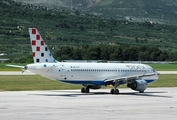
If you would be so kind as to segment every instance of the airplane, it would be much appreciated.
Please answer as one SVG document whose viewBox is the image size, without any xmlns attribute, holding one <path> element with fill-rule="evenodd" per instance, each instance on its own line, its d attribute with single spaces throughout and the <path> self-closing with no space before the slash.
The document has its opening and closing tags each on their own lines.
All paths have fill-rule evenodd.
<svg viewBox="0 0 177 120">
<path fill-rule="evenodd" d="M 153 68 L 148 65 L 144 64 L 140 64 L 136 63 L 137 64 L 129 63 L 82 63 L 62 62 L 58 62 L 52 55 L 46 44 L 42 38 L 40 34 L 36 28 L 29 28 L 30 39 L 31 43 L 33 60 L 34 60 L 34 63 L 26 65 L 27 66 L 8 65 L 6 66 L 17 67 L 18 67 L 32 72 L 47 78 L 58 81 L 74 84 L 80 84 L 84 87 L 81 88 L 81 93 L 89 93 L 91 88 L 92 89 L 99 89 L 103 86 L 105 86 L 112 85 L 113 87 L 110 91 L 111 94 L 119 94 L 119 90 L 117 86 L 126 84 L 129 88 L 133 89 L 131 90 L 139 91 L 139 93 L 144 93 L 144 92 L 147 87 L 149 83 L 154 82 L 158 79 L 158 74 Z"/>
</svg>

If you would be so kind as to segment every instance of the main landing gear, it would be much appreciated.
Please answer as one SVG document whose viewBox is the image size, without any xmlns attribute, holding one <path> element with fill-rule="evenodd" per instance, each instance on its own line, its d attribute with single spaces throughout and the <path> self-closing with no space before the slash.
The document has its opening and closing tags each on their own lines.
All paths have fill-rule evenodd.
<svg viewBox="0 0 177 120">
<path fill-rule="evenodd" d="M 81 90 L 82 93 L 89 93 L 90 91 L 89 87 L 88 86 L 84 86 Z"/>
<path fill-rule="evenodd" d="M 119 94 L 119 90 L 117 89 L 111 89 L 110 93 L 113 94 L 119 95 L 117 94 Z"/>
<path fill-rule="evenodd" d="M 114 89 L 111 89 L 110 92 L 112 94 L 118 95 L 119 94 L 119 90 L 116 88 L 119 86 L 119 82 L 117 81 L 115 81 Z"/>
</svg>

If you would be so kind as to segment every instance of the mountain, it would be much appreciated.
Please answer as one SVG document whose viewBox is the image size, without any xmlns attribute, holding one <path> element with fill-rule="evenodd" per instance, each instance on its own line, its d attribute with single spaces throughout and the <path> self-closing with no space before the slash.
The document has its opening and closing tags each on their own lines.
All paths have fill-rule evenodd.
<svg viewBox="0 0 177 120">
<path fill-rule="evenodd" d="M 119 19 L 126 19 L 134 21 L 153 21 L 157 23 L 177 24 L 177 0 L 15 0 L 15 1 L 32 4 L 35 5 L 45 6 L 49 8 L 53 8 L 55 9 L 57 8 L 74 11 L 76 10 L 82 13 L 86 13 L 98 15 L 108 18 Z"/>
<path fill-rule="evenodd" d="M 126 46 L 127 49 L 127 45 L 136 47 L 147 45 L 145 46 L 157 47 L 161 50 L 171 52 L 176 51 L 177 43 L 176 45 L 177 33 L 177 25 L 172 25 L 160 24 L 148 21 L 144 22 L 132 22 L 127 20 L 123 20 L 109 19 L 107 18 L 89 14 L 83 14 L 77 11 L 67 11 L 57 8 L 51 6 L 44 7 L 38 0 L 36 4 L 31 4 L 16 2 L 13 0 L 0 0 L 0 49 L 0 53 L 4 53 L 8 54 L 7 58 L 15 59 L 20 57 L 29 55 L 31 59 L 31 48 L 29 39 L 28 28 L 33 27 L 37 28 L 43 37 L 43 38 L 48 45 L 50 49 L 53 48 L 50 52 L 54 52 L 58 49 L 64 46 L 72 46 L 76 48 L 80 48 L 84 44 L 88 44 L 92 46 L 101 45 L 103 44 L 111 47 L 114 46 Z M 99 0 L 93 2 L 89 1 L 84 1 L 87 3 L 92 3 L 92 7 L 102 3 L 103 5 L 103 1 Z M 60 3 L 67 8 L 68 1 L 63 1 Z M 81 4 L 77 7 L 84 6 L 88 6 L 89 10 L 91 8 L 86 4 Z M 46 5 L 46 1 L 43 0 L 43 4 Z M 26 58 L 22 59 L 25 61 Z"/>
</svg>

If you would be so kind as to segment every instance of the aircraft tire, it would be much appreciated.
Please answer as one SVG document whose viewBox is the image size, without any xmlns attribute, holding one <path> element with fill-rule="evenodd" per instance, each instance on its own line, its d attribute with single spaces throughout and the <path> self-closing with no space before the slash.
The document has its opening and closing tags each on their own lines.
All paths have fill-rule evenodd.
<svg viewBox="0 0 177 120">
<path fill-rule="evenodd" d="M 90 91 L 91 90 L 87 87 L 86 89 L 85 87 L 85 93 L 89 93 Z"/>
<path fill-rule="evenodd" d="M 111 89 L 110 92 L 112 94 L 114 94 L 115 90 L 114 92 L 114 89 Z"/>
<path fill-rule="evenodd" d="M 84 87 L 81 89 L 81 93 L 86 93 L 86 89 Z"/>
<path fill-rule="evenodd" d="M 117 89 L 113 92 L 117 95 L 119 94 L 119 90 Z"/>
</svg>

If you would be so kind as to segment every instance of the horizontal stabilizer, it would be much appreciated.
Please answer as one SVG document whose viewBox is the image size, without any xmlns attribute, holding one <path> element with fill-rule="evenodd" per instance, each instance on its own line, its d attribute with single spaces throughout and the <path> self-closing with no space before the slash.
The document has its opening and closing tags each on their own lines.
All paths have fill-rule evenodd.
<svg viewBox="0 0 177 120">
<path fill-rule="evenodd" d="M 13 65 L 7 64 L 6 66 L 19 68 L 24 69 L 25 69 L 25 66 Z"/>
</svg>

